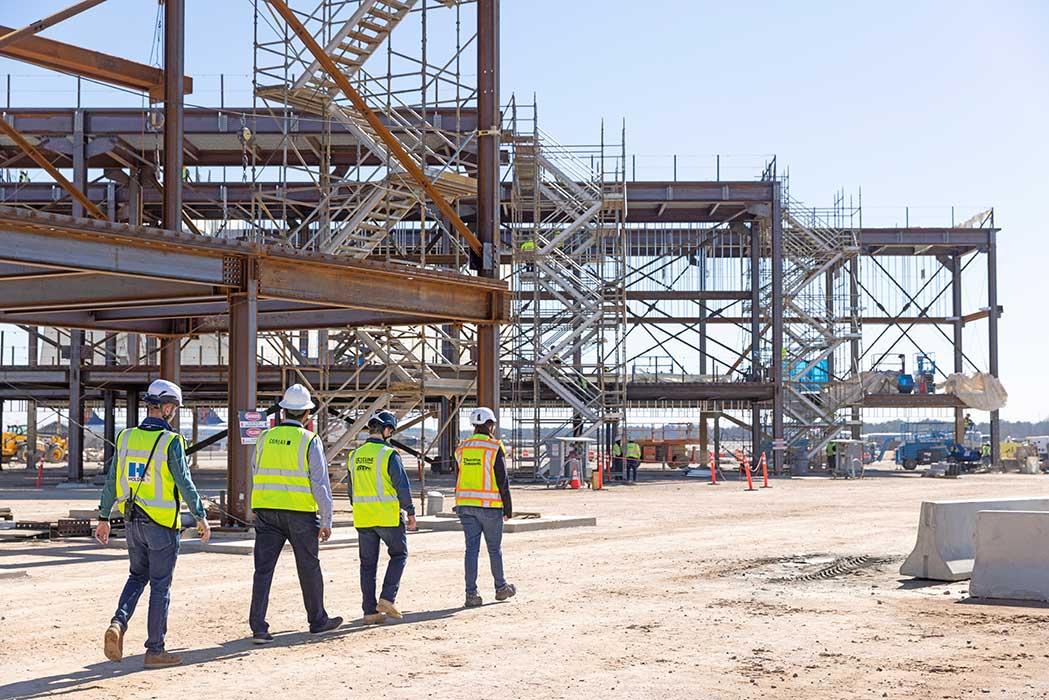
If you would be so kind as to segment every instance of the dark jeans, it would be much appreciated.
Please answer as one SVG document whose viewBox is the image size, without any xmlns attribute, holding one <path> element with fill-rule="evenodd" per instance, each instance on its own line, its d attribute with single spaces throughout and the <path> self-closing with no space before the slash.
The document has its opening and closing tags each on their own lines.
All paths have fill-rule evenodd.
<svg viewBox="0 0 1049 700">
<path fill-rule="evenodd" d="M 254 560 L 255 568 L 249 622 L 253 634 L 267 633 L 269 628 L 266 618 L 270 590 L 275 567 L 285 542 L 290 542 L 295 559 L 299 582 L 310 630 L 315 631 L 329 620 L 323 604 L 323 579 L 319 559 L 319 520 L 315 513 L 271 509 L 255 510 L 255 531 Z"/>
<path fill-rule="evenodd" d="M 390 558 L 384 579 L 380 597 L 392 603 L 396 598 L 400 582 L 408 556 L 406 530 L 404 523 L 395 527 L 374 527 L 357 529 L 358 535 L 360 570 L 360 580 L 363 612 L 367 615 L 376 613 L 376 582 L 381 543 L 385 543 Z"/>
<path fill-rule="evenodd" d="M 626 474 L 624 478 L 627 481 L 637 481 L 637 473 L 640 462 L 640 460 L 635 458 L 627 458 L 627 467 Z"/>
<path fill-rule="evenodd" d="M 490 508 L 470 506 L 459 506 L 457 510 L 465 535 L 465 574 L 466 594 L 477 594 L 478 559 L 481 539 L 483 533 L 488 553 L 491 570 L 496 590 L 506 586 L 504 575 L 501 547 L 503 529 L 503 512 L 501 508 Z"/>
<path fill-rule="evenodd" d="M 130 573 L 119 600 L 118 607 L 112 619 L 126 629 L 146 584 L 150 586 L 148 617 L 148 637 L 144 647 L 151 652 L 159 652 L 164 650 L 171 584 L 180 544 L 180 532 L 157 524 L 142 516 L 126 522 L 126 534 L 130 563 Z"/>
</svg>

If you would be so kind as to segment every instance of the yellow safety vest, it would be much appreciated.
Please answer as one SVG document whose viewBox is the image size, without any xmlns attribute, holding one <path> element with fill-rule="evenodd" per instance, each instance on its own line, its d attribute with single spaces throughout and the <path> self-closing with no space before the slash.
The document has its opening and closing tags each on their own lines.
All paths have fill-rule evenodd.
<svg viewBox="0 0 1049 700">
<path fill-rule="evenodd" d="M 397 527 L 400 523 L 400 506 L 395 485 L 389 475 L 388 468 L 394 449 L 385 443 L 366 442 L 355 450 L 350 461 L 352 468 L 353 520 L 355 528 L 383 527 Z"/>
<path fill-rule="evenodd" d="M 641 448 L 639 444 L 635 442 L 629 442 L 627 446 L 627 454 L 628 458 L 635 459 L 640 459 L 642 454 Z"/>
<path fill-rule="evenodd" d="M 307 455 L 310 442 L 316 437 L 314 433 L 298 425 L 279 425 L 261 433 L 256 444 L 255 453 L 255 464 L 252 476 L 251 509 L 272 509 L 305 512 L 318 512 L 318 506 L 312 492 Z"/>
<path fill-rule="evenodd" d="M 612 445 L 612 455 L 615 457 L 622 457 L 622 448 L 621 443 L 617 442 Z"/>
<path fill-rule="evenodd" d="M 503 505 L 495 476 L 495 460 L 502 446 L 502 442 L 482 434 L 475 434 L 459 445 L 456 451 L 456 457 L 459 467 L 456 489 L 456 506 L 472 506 L 490 508 L 502 508 Z"/>
<path fill-rule="evenodd" d="M 177 489 L 168 464 L 168 449 L 173 441 L 183 437 L 177 433 L 165 430 L 153 431 L 136 428 L 121 430 L 116 441 L 116 503 L 125 518 L 130 514 L 126 504 L 132 499 L 157 524 L 174 529 L 179 527 L 179 506 Z"/>
</svg>

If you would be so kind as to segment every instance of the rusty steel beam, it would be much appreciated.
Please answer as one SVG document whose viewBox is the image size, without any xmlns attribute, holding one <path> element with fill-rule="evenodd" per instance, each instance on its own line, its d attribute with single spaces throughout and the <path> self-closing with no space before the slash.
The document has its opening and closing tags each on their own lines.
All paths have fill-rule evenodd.
<svg viewBox="0 0 1049 700">
<path fill-rule="evenodd" d="M 0 36 L 0 49 L 10 45 L 27 37 L 38 33 L 65 20 L 100 4 L 106 0 L 82 0 L 77 3 L 41 19 L 31 23 L 25 27 Z"/>
<path fill-rule="evenodd" d="M 71 182 L 52 164 L 19 132 L 7 122 L 5 118 L 0 118 L 0 130 L 15 142 L 21 150 L 42 168 L 96 219 L 105 220 L 105 216 L 99 208 L 87 198 L 85 194 Z"/>
<path fill-rule="evenodd" d="M 340 89 L 353 104 L 355 108 L 365 119 L 413 180 L 423 188 L 427 195 L 443 215 L 449 220 L 456 231 L 478 255 L 482 254 L 482 247 L 480 241 L 469 229 L 455 210 L 437 190 L 423 171 L 350 83 L 346 76 L 326 53 L 283 0 L 266 0 L 282 17 Z"/>
<path fill-rule="evenodd" d="M 152 99 L 163 100 L 163 72 L 159 69 L 110 55 L 31 35 L 0 50 L 0 55 L 41 67 L 90 79 L 126 88 L 148 92 Z M 192 78 L 183 77 L 185 94 L 192 93 Z M 0 33 L 8 34 L 15 30 L 0 24 Z"/>
<path fill-rule="evenodd" d="M 347 259 L 328 255 L 216 239 L 144 227 L 109 223 L 0 206 L 0 262 L 52 271 L 91 273 L 114 279 L 143 278 L 156 284 L 177 283 L 153 295 L 154 303 L 164 296 L 170 299 L 221 296 L 241 285 L 235 270 L 251 267 L 257 276 L 259 298 L 293 303 L 317 309 L 347 309 L 425 319 L 482 324 L 502 323 L 509 318 L 509 292 L 504 282 L 448 272 L 421 269 L 409 266 Z M 22 309 L 45 306 L 56 312 L 90 308 L 92 304 L 136 306 L 121 289 L 137 289 L 146 297 L 161 288 L 140 282 L 115 282 L 110 290 L 101 290 L 98 285 L 81 287 L 80 300 L 61 299 L 69 304 L 63 307 L 46 285 L 40 285 L 42 298 L 33 299 L 35 284 L 26 286 L 17 302 Z M 33 313 L 32 323 L 52 314 Z"/>
<path fill-rule="evenodd" d="M 184 0 L 165 0 L 164 17 L 164 138 L 163 161 L 163 209 L 161 223 L 164 228 L 171 230 L 180 230 L 183 212 L 182 205 L 184 122 L 183 101 L 184 95 L 180 78 L 183 72 L 185 23 Z"/>
</svg>

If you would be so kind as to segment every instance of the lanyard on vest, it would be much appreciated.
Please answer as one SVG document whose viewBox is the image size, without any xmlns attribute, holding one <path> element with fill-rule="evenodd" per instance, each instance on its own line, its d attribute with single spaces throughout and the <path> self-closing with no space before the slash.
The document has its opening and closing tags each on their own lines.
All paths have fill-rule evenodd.
<svg viewBox="0 0 1049 700">
<path fill-rule="evenodd" d="M 129 517 L 133 515 L 133 510 L 135 503 L 135 499 L 137 496 L 137 491 L 141 489 L 142 484 L 148 472 L 151 462 L 161 438 L 164 436 L 165 431 L 161 430 L 151 449 L 145 466 L 143 471 L 143 475 L 140 479 L 137 488 L 131 493 L 127 513 Z M 156 485 L 153 492 L 156 497 Z"/>
</svg>

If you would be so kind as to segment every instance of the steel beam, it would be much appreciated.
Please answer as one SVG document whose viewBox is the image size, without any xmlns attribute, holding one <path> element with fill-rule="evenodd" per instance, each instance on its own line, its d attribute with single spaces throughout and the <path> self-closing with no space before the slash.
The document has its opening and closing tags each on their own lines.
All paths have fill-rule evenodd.
<svg viewBox="0 0 1049 700">
<path fill-rule="evenodd" d="M 95 218 L 104 220 L 105 216 L 98 207 L 88 199 L 83 190 L 86 186 L 86 181 L 76 184 L 72 183 L 42 154 L 12 126 L 4 118 L 0 118 L 0 130 L 9 138 L 38 165 L 43 169 L 64 189 L 74 198 L 73 215 L 81 217 L 84 208 Z M 83 147 L 83 130 L 79 134 L 80 150 L 74 150 L 74 170 L 78 172 L 77 165 L 78 158 L 84 163 L 83 168 L 86 173 L 86 162 Z M 77 144 L 77 139 L 74 135 L 74 149 Z"/>
<path fill-rule="evenodd" d="M 760 300 L 761 284 L 760 275 L 761 253 L 761 226 L 755 222 L 750 228 L 750 287 L 751 316 L 750 321 L 751 343 L 751 370 L 749 380 L 754 381 L 760 381 L 760 342 L 761 338 L 760 321 L 761 307 Z M 751 407 L 751 449 L 752 461 L 756 462 L 760 449 L 762 436 L 759 405 L 756 401 Z M 775 351 L 772 356 L 775 361 Z"/>
<path fill-rule="evenodd" d="M 12 31 L 0 37 L 0 49 L 40 32 L 65 20 L 102 3 L 106 0 L 83 0 L 34 22 L 18 30 Z"/>
<path fill-rule="evenodd" d="M 37 402 L 31 398 L 27 403 L 26 411 L 27 415 L 27 459 L 26 466 L 27 470 L 36 470 L 37 448 Z M 38 360 L 38 334 L 35 328 L 28 328 L 27 355 L 27 361 L 30 368 L 36 367 Z"/>
<path fill-rule="evenodd" d="M 79 76 L 126 88 L 148 92 L 152 98 L 158 100 L 163 98 L 163 75 L 161 70 L 150 66 L 130 61 L 114 56 L 35 36 L 28 36 L 13 44 L 0 48 L 0 55 L 52 70 Z M 187 94 L 192 93 L 192 80 L 185 76 L 182 83 Z M 0 25 L 0 34 L 7 35 L 16 30 Z"/>
</svg>

